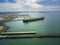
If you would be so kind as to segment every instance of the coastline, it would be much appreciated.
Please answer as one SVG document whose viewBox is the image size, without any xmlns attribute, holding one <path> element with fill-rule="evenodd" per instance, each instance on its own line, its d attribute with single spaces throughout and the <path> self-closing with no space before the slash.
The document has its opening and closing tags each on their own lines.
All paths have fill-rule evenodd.
<svg viewBox="0 0 60 45">
<path fill-rule="evenodd" d="M 3 32 L 8 32 L 6 31 L 10 28 L 8 26 L 4 25 L 0 25 L 0 33 Z"/>
<path fill-rule="evenodd" d="M 11 21 L 16 18 L 18 17 L 16 16 L 10 15 L 12 16 L 7 16 L 3 17 L 5 16 L 1 17 L 0 18 L 0 33 L 3 32 L 8 32 L 6 31 L 10 28 L 3 23 L 5 23 Z"/>
</svg>

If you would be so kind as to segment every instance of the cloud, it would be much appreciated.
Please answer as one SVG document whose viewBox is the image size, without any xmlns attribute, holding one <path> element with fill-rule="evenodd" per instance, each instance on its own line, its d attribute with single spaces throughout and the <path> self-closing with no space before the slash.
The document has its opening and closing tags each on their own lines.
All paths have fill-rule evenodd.
<svg viewBox="0 0 60 45">
<path fill-rule="evenodd" d="M 3 11 L 23 11 L 26 10 L 24 11 L 29 10 L 60 10 L 60 0 L 14 0 L 16 1 L 12 0 L 4 0 L 7 2 L 1 3 L 0 4 L 0 12 Z M 0 0 L 0 2 L 1 2 L 1 1 Z M 2 0 L 2 2 L 3 2 L 3 1 Z"/>
<path fill-rule="evenodd" d="M 35 3 L 39 4 L 46 5 L 58 6 L 59 5 L 60 7 L 60 0 L 44 0 L 42 1 L 38 1 Z"/>
<path fill-rule="evenodd" d="M 35 2 L 38 0 L 26 0 L 26 5 L 30 6 L 32 8 L 40 8 L 44 6 L 42 5 L 40 5 Z"/>
<path fill-rule="evenodd" d="M 22 0 L 20 3 L 20 0 L 16 0 L 18 1 L 15 3 L 7 3 L 9 2 L 5 3 L 1 3 L 0 6 L 0 11 L 12 11 L 16 10 L 16 12 L 19 8 L 19 10 L 22 9 L 23 5 L 24 5 Z"/>
<path fill-rule="evenodd" d="M 29 7 L 28 9 L 29 11 L 29 9 L 33 10 L 33 8 L 37 8 L 37 9 L 42 7 L 42 5 L 40 5 L 34 2 L 38 1 L 36 0 L 16 0 L 16 3 L 8 3 L 8 1 L 9 0 L 5 0 L 7 1 L 7 3 L 4 3 L 0 4 L 0 11 L 13 11 L 17 10 L 15 11 L 24 10 L 28 10 L 26 8 Z"/>
<path fill-rule="evenodd" d="M 54 11 L 59 10 L 60 10 L 60 0 L 40 0 L 36 1 L 37 4 L 42 5 L 44 6 L 41 8 L 39 9 L 42 10 L 40 9 L 45 10 L 56 10 Z"/>
</svg>

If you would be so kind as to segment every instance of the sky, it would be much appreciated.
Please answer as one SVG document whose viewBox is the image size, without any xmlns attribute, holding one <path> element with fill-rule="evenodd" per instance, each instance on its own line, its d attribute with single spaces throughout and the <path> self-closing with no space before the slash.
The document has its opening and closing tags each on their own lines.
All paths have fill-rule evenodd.
<svg viewBox="0 0 60 45">
<path fill-rule="evenodd" d="M 0 12 L 7 12 L 20 11 L 60 11 L 60 0 L 0 0 Z"/>
</svg>

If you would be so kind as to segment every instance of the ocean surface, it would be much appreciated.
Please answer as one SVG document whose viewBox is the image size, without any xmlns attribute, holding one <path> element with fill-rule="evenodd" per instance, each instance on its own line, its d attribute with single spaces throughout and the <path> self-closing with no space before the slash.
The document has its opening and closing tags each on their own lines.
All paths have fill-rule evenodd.
<svg viewBox="0 0 60 45">
<path fill-rule="evenodd" d="M 4 24 L 10 27 L 7 31 L 8 32 L 21 32 L 32 31 L 36 31 L 38 36 L 43 35 L 60 35 L 60 11 L 33 11 L 31 12 L 14 12 L 16 13 L 12 12 L 4 12 L 6 13 L 2 12 L 1 11 L 0 15 L 5 15 L 3 16 L 8 15 L 20 15 L 18 18 L 14 19 L 16 21 L 7 22 Z M 60 45 L 60 38 L 44 38 L 40 39 L 6 39 L 0 40 L 0 45 Z M 26 15 L 29 15 L 31 17 L 45 17 L 44 20 L 35 21 L 31 22 L 25 23 L 20 19 L 28 16 Z"/>
</svg>

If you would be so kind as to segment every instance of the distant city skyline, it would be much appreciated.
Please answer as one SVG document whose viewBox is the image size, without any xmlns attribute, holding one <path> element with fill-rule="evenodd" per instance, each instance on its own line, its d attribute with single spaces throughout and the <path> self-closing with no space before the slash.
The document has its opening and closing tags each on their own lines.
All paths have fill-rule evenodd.
<svg viewBox="0 0 60 45">
<path fill-rule="evenodd" d="M 17 11 L 15 12 L 20 11 L 60 11 L 60 0 L 0 0 L 0 12 L 14 12 Z"/>
</svg>

